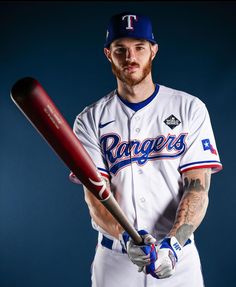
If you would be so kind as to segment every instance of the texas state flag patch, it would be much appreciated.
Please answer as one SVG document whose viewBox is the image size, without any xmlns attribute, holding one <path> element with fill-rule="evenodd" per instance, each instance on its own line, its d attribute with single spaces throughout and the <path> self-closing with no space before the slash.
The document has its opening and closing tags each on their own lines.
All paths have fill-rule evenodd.
<svg viewBox="0 0 236 287">
<path fill-rule="evenodd" d="M 210 150 L 211 153 L 217 155 L 217 152 L 215 148 L 214 150 L 214 148 L 210 142 L 210 140 L 208 139 L 203 139 L 202 142 L 203 150 L 206 151 L 206 150 Z"/>
</svg>

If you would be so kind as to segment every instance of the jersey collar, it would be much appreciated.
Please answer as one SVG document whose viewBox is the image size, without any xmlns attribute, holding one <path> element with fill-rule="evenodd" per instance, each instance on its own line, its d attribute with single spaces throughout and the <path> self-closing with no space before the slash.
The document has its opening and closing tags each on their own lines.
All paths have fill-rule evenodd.
<svg viewBox="0 0 236 287">
<path fill-rule="evenodd" d="M 155 90 L 153 94 L 145 100 L 141 102 L 137 103 L 132 103 L 128 101 L 123 99 L 118 93 L 118 91 L 116 91 L 117 94 L 120 100 L 127 106 L 136 112 L 141 109 L 147 105 L 155 98 L 158 93 L 159 89 L 159 85 L 157 83 L 155 86 Z"/>
</svg>

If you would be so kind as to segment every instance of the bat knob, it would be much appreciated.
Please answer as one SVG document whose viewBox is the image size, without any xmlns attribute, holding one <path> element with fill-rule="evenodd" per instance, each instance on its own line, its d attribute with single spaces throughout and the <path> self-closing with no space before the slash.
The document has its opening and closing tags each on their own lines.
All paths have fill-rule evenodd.
<svg viewBox="0 0 236 287">
<path fill-rule="evenodd" d="M 11 90 L 11 97 L 14 101 L 19 102 L 23 101 L 32 91 L 35 87 L 39 84 L 37 80 L 31 77 L 26 77 L 17 81 L 13 86 Z"/>
</svg>

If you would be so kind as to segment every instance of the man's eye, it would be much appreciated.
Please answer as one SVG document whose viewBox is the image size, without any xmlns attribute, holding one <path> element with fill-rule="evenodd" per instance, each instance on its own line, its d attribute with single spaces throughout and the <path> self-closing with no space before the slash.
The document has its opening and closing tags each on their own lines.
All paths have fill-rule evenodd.
<svg viewBox="0 0 236 287">
<path fill-rule="evenodd" d="M 144 50 L 144 47 L 140 46 L 137 46 L 136 49 L 138 51 Z"/>
<path fill-rule="evenodd" d="M 125 49 L 123 48 L 119 48 L 114 51 L 118 54 L 122 54 L 125 53 Z"/>
</svg>

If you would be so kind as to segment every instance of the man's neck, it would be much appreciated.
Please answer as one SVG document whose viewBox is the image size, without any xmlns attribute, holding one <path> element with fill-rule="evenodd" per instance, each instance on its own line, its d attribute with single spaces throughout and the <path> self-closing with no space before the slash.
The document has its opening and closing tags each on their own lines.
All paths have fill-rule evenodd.
<svg viewBox="0 0 236 287">
<path fill-rule="evenodd" d="M 118 94 L 125 100 L 131 103 L 136 103 L 141 102 L 145 100 L 151 96 L 154 92 L 155 90 L 155 86 L 151 78 L 149 77 L 147 77 L 147 78 L 137 85 L 133 86 L 129 86 L 126 84 L 118 80 Z"/>
</svg>

